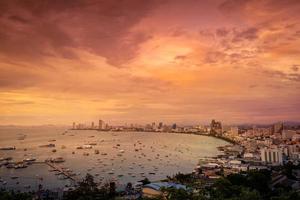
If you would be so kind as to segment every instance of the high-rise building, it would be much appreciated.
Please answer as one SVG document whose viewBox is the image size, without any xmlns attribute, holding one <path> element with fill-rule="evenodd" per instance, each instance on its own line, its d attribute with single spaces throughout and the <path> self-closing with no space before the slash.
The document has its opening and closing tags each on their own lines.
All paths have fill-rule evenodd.
<svg viewBox="0 0 300 200">
<path fill-rule="evenodd" d="M 261 159 L 263 162 L 275 164 L 281 164 L 279 165 L 283 164 L 283 153 L 282 149 L 276 148 L 264 148 L 262 149 L 261 150 Z"/>
<path fill-rule="evenodd" d="M 76 129 L 76 124 L 77 123 L 73 122 L 73 127 L 72 125 L 73 129 Z"/>
<path fill-rule="evenodd" d="M 104 121 L 103 120 L 99 120 L 98 130 L 99 129 L 100 130 L 104 129 Z"/>
<path fill-rule="evenodd" d="M 284 126 L 282 122 L 279 122 L 273 125 L 273 133 L 282 133 Z"/>
<path fill-rule="evenodd" d="M 158 128 L 161 129 L 163 128 L 163 123 L 161 122 L 159 122 Z"/>
<path fill-rule="evenodd" d="M 91 128 L 94 129 L 94 122 L 91 123 Z"/>
<path fill-rule="evenodd" d="M 152 122 L 152 129 L 156 129 L 156 125 L 155 122 Z"/>
<path fill-rule="evenodd" d="M 175 122 L 172 126 L 172 129 L 176 129 L 177 127 L 176 123 Z"/>
<path fill-rule="evenodd" d="M 237 127 L 231 127 L 230 130 L 231 135 L 234 136 L 238 136 L 239 134 L 239 128 Z"/>
<path fill-rule="evenodd" d="M 222 135 L 222 126 L 221 122 L 215 121 L 214 118 L 211 122 L 210 126 L 211 130 L 210 128 L 210 133 L 216 135 Z"/>
</svg>

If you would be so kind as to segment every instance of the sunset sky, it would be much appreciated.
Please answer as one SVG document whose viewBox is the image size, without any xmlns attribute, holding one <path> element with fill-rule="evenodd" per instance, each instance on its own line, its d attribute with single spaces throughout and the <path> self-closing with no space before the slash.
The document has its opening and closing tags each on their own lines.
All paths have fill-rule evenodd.
<svg viewBox="0 0 300 200">
<path fill-rule="evenodd" d="M 0 124 L 17 124 L 21 125 L 40 124 L 70 124 L 74 121 L 81 122 L 95 121 L 100 118 L 112 124 L 158 122 L 186 124 L 205 123 L 214 118 L 226 123 L 267 123 L 285 120 L 300 121 L 300 0 L 85 0 L 0 0 Z"/>
</svg>

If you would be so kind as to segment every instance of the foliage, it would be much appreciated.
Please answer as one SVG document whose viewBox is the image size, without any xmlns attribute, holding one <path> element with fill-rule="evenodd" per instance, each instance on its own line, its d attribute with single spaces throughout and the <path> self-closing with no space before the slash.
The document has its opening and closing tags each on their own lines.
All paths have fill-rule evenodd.
<svg viewBox="0 0 300 200">
<path fill-rule="evenodd" d="M 99 189 L 97 185 L 94 181 L 93 175 L 87 174 L 85 178 L 74 191 L 71 191 L 65 194 L 63 198 L 65 200 L 91 200 L 95 199 L 104 200 L 113 199 L 115 195 L 115 184 L 112 182 Z"/>
<path fill-rule="evenodd" d="M 11 192 L 3 190 L 0 190 L 0 200 L 31 200 L 33 197 L 34 196 L 30 193 L 25 193 L 15 192 L 11 191 Z"/>
</svg>

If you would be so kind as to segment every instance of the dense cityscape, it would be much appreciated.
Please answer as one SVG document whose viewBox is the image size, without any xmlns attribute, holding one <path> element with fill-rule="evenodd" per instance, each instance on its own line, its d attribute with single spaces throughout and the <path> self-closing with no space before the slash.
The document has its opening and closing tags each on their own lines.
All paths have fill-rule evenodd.
<svg viewBox="0 0 300 200">
<path fill-rule="evenodd" d="M 132 124 L 123 126 L 111 126 L 100 119 L 98 125 L 95 125 L 93 121 L 90 126 L 84 124 L 80 124 L 73 123 L 71 130 L 88 130 L 111 131 L 138 131 L 151 132 L 172 133 L 195 134 L 207 135 L 221 138 L 231 142 L 235 145 L 230 148 L 232 152 L 236 151 L 235 154 L 241 156 L 243 162 L 255 163 L 261 161 L 261 163 L 268 164 L 281 165 L 285 162 L 290 161 L 297 165 L 300 158 L 300 125 L 296 123 L 286 124 L 279 122 L 272 125 L 261 125 L 223 126 L 221 122 L 214 120 L 211 121 L 210 125 L 186 126 L 179 127 L 175 124 L 169 125 L 163 124 L 163 122 L 147 124 L 143 126 L 141 125 L 136 125 Z M 244 169 L 247 169 L 247 165 L 243 165 Z"/>
</svg>

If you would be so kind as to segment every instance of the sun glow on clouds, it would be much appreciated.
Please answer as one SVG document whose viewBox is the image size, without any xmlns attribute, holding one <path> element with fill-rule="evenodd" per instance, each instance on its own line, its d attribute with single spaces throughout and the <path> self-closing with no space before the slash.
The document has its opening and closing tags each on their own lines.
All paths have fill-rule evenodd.
<svg viewBox="0 0 300 200">
<path fill-rule="evenodd" d="M 0 30 L 0 124 L 68 124 L 73 121 L 87 121 L 102 118 L 115 124 L 136 122 L 141 123 L 156 121 L 187 123 L 208 122 L 212 117 L 227 122 L 271 122 L 279 120 L 299 120 L 300 72 L 300 27 L 299 22 L 300 1 L 288 0 L 284 3 L 278 0 L 260 1 L 256 0 L 244 1 L 237 0 L 169 1 L 153 1 L 129 0 L 122 3 L 118 1 L 96 1 L 92 3 L 88 1 L 57 2 L 45 1 L 46 6 L 36 1 L 25 3 L 20 0 L 6 1 L 0 5 L 0 25 L 5 28 Z"/>
</svg>

